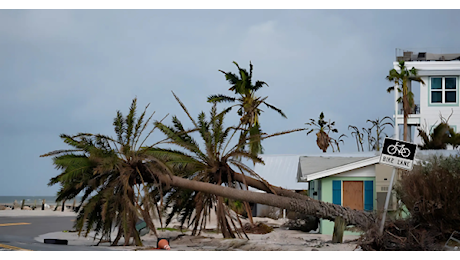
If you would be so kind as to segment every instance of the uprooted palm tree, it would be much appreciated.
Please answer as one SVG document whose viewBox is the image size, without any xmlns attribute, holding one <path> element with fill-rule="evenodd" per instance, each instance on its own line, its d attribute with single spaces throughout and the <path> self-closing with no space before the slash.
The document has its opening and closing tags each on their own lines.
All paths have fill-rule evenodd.
<svg viewBox="0 0 460 260">
<path fill-rule="evenodd" d="M 255 155 L 263 153 L 260 137 L 262 133 L 259 120 L 259 116 L 263 111 L 258 107 L 262 104 L 279 113 L 282 117 L 287 118 L 283 111 L 266 102 L 267 97 L 257 97 L 255 93 L 265 85 L 268 87 L 268 84 L 262 81 L 256 81 L 254 85 L 252 82 L 252 74 L 253 66 L 250 61 L 250 68 L 249 73 L 244 69 L 240 68 L 236 62 L 232 62 L 237 66 L 239 72 L 239 76 L 231 72 L 219 71 L 225 74 L 226 79 L 232 86 L 228 89 L 233 92 L 239 97 L 231 97 L 219 94 L 217 95 L 212 95 L 208 97 L 208 102 L 212 103 L 233 102 L 238 102 L 229 108 L 238 107 L 238 115 L 240 116 L 243 129 L 240 133 L 240 140 L 248 140 L 249 149 L 250 153 Z M 246 138 L 252 135 L 252 139 Z"/>
<path fill-rule="evenodd" d="M 232 232 L 236 231 L 238 236 L 243 237 L 238 231 L 239 216 L 233 218 L 224 202 L 225 198 L 274 206 L 333 221 L 338 216 L 342 216 L 347 224 L 364 229 L 375 220 L 373 215 L 363 211 L 354 210 L 330 203 L 315 200 L 307 196 L 269 184 L 243 163 L 234 157 L 243 157 L 255 162 L 264 163 L 259 157 L 241 148 L 247 141 L 240 139 L 237 144 L 226 150 L 233 136 L 240 128 L 241 123 L 235 127 L 223 127 L 223 120 L 229 109 L 217 113 L 215 106 L 211 111 L 210 118 L 206 119 L 205 114 L 201 112 L 196 122 L 183 104 L 176 96 L 176 98 L 194 126 L 187 131 L 177 117 L 173 117 L 173 126 L 167 126 L 160 122 L 155 123 L 156 127 L 168 136 L 170 143 L 178 146 L 185 151 L 154 147 L 150 148 L 150 154 L 157 159 L 166 161 L 165 169 L 169 174 L 158 172 L 151 172 L 159 181 L 173 187 L 174 191 L 170 196 L 172 209 L 169 219 L 175 214 L 180 216 L 182 223 L 188 220 L 189 225 L 193 225 L 193 234 L 197 234 L 205 228 L 207 217 L 214 208 L 223 237 L 235 237 Z M 264 134 L 259 139 L 264 139 L 305 129 L 297 129 L 268 135 Z M 189 134 L 197 131 L 204 144 L 203 148 L 199 147 L 198 142 Z M 252 187 L 268 193 L 253 192 L 246 190 L 247 187 Z M 189 172 L 179 177 L 173 172 Z M 226 139 L 233 130 L 233 133 L 227 142 Z M 236 189 L 241 184 L 242 188 Z"/>
<path fill-rule="evenodd" d="M 134 225 L 138 215 L 142 215 L 151 230 L 156 231 L 147 214 L 157 205 L 157 195 L 171 192 L 163 190 L 171 189 L 189 191 L 183 198 L 185 202 L 190 198 L 190 193 L 203 193 L 201 197 L 195 195 L 194 209 L 202 207 L 206 202 L 200 200 L 209 195 L 278 207 L 333 221 L 338 216 L 342 216 L 347 224 L 365 228 L 376 220 L 373 215 L 363 211 L 353 210 L 337 205 L 312 199 L 307 196 L 269 184 L 261 179 L 248 176 L 244 174 L 245 165 L 237 160 L 223 160 L 223 155 L 242 153 L 238 148 L 232 148 L 227 152 L 214 153 L 210 145 L 206 146 L 206 151 L 193 148 L 194 141 L 189 139 L 190 135 L 179 125 L 169 128 L 156 121 L 157 126 L 162 127 L 164 132 L 168 132 L 171 142 L 182 146 L 188 153 L 165 149 L 155 149 L 154 145 L 142 148 L 133 136 L 139 136 L 147 124 L 139 123 L 144 114 L 137 121 L 134 133 L 131 125 L 136 121 L 133 106 L 125 121 L 119 112 L 115 122 L 115 130 L 118 136 L 118 140 L 103 135 L 83 134 L 75 136 L 61 135 L 64 141 L 77 149 L 56 151 L 43 156 L 58 155 L 54 157 L 55 165 L 63 172 L 49 183 L 60 183 L 62 187 L 59 194 L 60 200 L 73 198 L 81 192 L 85 192 L 83 209 L 79 214 L 77 225 L 81 231 L 85 222 L 87 231 L 94 230 L 110 234 L 112 224 L 120 228 L 114 245 L 124 233 L 126 245 L 132 236 L 139 246 L 141 242 Z M 197 125 L 203 133 L 222 133 L 222 131 L 208 131 L 219 126 L 220 118 L 226 113 L 220 113 L 214 118 Z M 263 193 L 231 188 L 239 183 L 267 192 Z M 205 142 L 221 140 L 217 138 L 204 134 Z M 216 183 L 228 183 L 230 179 L 237 182 L 225 187 Z M 225 207 L 220 207 L 221 216 L 228 213 Z M 230 162 L 239 169 L 240 173 L 229 167 Z M 262 139 L 284 134 L 263 135 Z M 142 196 L 141 189 L 147 194 L 152 194 L 155 196 Z M 222 148 L 224 142 L 218 142 L 217 147 Z M 205 168 L 216 174 L 206 174 Z M 94 191 L 96 195 L 85 201 Z M 138 193 L 133 193 L 137 184 Z M 251 158 L 259 159 L 246 152 Z M 219 157 L 212 158 L 217 153 Z M 250 168 L 245 171 L 251 173 Z M 186 145 L 191 142 L 192 146 Z M 208 182 L 203 182 L 208 178 Z M 141 198 L 141 203 L 137 202 Z"/>
<path fill-rule="evenodd" d="M 178 146 L 186 151 L 157 148 L 150 148 L 148 154 L 165 161 L 171 172 L 184 171 L 189 173 L 181 177 L 201 182 L 227 186 L 236 189 L 243 189 L 247 186 L 245 182 L 246 178 L 245 173 L 252 176 L 261 181 L 269 188 L 268 184 L 238 158 L 243 158 L 256 163 L 262 163 L 261 158 L 244 149 L 245 144 L 248 144 L 248 140 L 260 140 L 297 131 L 301 131 L 305 129 L 298 129 L 277 133 L 272 135 L 262 134 L 255 139 L 250 135 L 243 139 L 239 139 L 235 145 L 229 146 L 235 133 L 242 131 L 241 126 L 243 121 L 237 126 L 224 127 L 224 117 L 231 110 L 228 108 L 218 114 L 214 103 L 208 119 L 202 111 L 196 121 L 192 118 L 183 103 L 174 95 L 194 126 L 187 131 L 180 120 L 174 116 L 172 120 L 174 126 L 167 126 L 160 122 L 155 122 L 155 126 L 169 138 L 167 143 Z M 243 235 L 237 231 L 242 230 L 241 222 L 238 215 L 232 217 L 228 208 L 224 202 L 224 197 L 188 190 L 174 189 L 165 203 L 172 208 L 170 212 L 166 223 L 169 223 L 174 215 L 179 215 L 182 226 L 187 220 L 189 225 L 193 225 L 192 235 L 196 234 L 205 227 L 207 218 L 213 208 L 215 209 L 219 227 L 225 238 L 235 238 L 234 230 L 241 239 Z M 190 133 L 197 132 L 203 144 L 202 149 Z M 236 173 L 234 169 L 238 169 L 242 175 L 243 179 L 235 177 Z M 244 202 L 249 217 L 250 213 L 249 204 Z"/>
<path fill-rule="evenodd" d="M 156 232 L 151 217 L 150 212 L 158 206 L 154 198 L 141 195 L 141 190 L 145 193 L 149 192 L 150 186 L 144 182 L 141 172 L 145 172 L 151 165 L 143 163 L 149 157 L 147 148 L 140 148 L 153 131 L 153 128 L 144 139 L 140 139 L 143 132 L 152 118 L 153 114 L 144 122 L 148 105 L 138 119 L 136 116 L 137 99 L 133 99 L 129 112 L 125 118 L 119 110 L 113 124 L 117 138 L 98 134 L 82 133 L 72 136 L 61 134 L 60 136 L 63 141 L 74 148 L 70 150 L 58 150 L 39 156 L 41 157 L 54 156 L 53 161 L 57 169 L 63 172 L 50 180 L 49 185 L 61 184 L 57 199 L 59 201 L 72 199 L 82 192 L 84 194 L 79 207 L 81 207 L 75 225 L 80 235 L 86 223 L 86 237 L 91 230 L 96 230 L 96 235 L 101 234 L 101 239 L 106 238 L 110 240 L 112 226 L 118 227 L 118 235 L 113 243 L 115 246 L 124 235 L 125 245 L 129 244 L 130 238 L 134 239 L 136 245 L 142 245 L 138 232 L 135 227 L 140 215 L 152 231 Z M 91 197 L 91 193 L 97 193 Z"/>
</svg>

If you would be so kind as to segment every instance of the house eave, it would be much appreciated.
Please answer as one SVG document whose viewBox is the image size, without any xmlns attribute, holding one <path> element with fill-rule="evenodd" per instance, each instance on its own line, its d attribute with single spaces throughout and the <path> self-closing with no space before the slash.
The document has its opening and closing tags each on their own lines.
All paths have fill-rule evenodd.
<svg viewBox="0 0 460 260">
<path fill-rule="evenodd" d="M 368 159 L 366 159 L 356 162 L 326 170 L 304 176 L 300 177 L 299 183 L 300 182 L 307 182 L 313 180 L 319 179 L 333 175 L 352 170 L 359 168 L 365 167 L 370 165 L 378 163 L 380 158 L 380 154 L 379 156 L 372 157 Z"/>
</svg>

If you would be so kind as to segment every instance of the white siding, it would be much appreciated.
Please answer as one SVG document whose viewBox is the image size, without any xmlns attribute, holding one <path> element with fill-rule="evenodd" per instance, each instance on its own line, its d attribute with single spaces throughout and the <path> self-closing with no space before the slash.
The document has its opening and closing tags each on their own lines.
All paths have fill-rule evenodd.
<svg viewBox="0 0 460 260">
<path fill-rule="evenodd" d="M 375 165 L 370 165 L 365 167 L 352 170 L 342 173 L 333 176 L 336 177 L 375 177 Z"/>
<path fill-rule="evenodd" d="M 460 129 L 460 105 L 444 106 L 429 106 L 429 84 L 430 76 L 423 76 L 422 78 L 425 84 L 420 84 L 420 115 L 413 115 L 416 119 L 420 118 L 420 127 L 428 132 L 431 127 L 440 123 L 440 114 L 447 119 L 452 114 L 449 120 L 449 124 L 455 128 L 459 133 Z M 448 74 L 453 71 L 460 71 L 460 62 L 456 61 L 447 61 L 443 62 L 435 61 L 430 62 L 406 62 L 406 67 L 410 69 L 410 68 L 414 67 L 420 71 L 423 75 L 430 75 L 430 73 L 436 74 L 436 77 L 444 77 L 439 75 L 445 73 L 450 75 L 444 75 L 446 76 L 455 76 L 459 77 L 459 75 Z M 413 134 L 414 142 L 421 144 L 421 139 L 418 135 L 418 132 L 415 128 L 415 133 Z M 402 117 L 398 115 L 398 123 L 402 125 Z M 397 68 L 397 62 L 395 62 L 393 67 Z M 414 123 L 413 121 L 409 123 Z"/>
<path fill-rule="evenodd" d="M 457 128 L 460 128 L 460 108 L 458 105 L 448 106 L 429 106 L 428 101 L 429 103 L 429 92 L 428 85 L 429 77 L 423 77 L 423 81 L 428 84 L 421 84 L 420 96 L 421 106 L 421 126 L 425 126 L 428 128 L 433 125 L 440 123 L 440 112 L 443 117 L 447 119 L 450 115 L 453 111 L 453 113 L 449 120 L 449 124 L 457 126 Z"/>
</svg>

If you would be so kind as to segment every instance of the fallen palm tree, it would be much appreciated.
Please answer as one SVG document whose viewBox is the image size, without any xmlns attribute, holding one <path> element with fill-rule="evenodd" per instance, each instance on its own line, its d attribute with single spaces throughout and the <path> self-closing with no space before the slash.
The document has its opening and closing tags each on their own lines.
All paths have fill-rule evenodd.
<svg viewBox="0 0 460 260">
<path fill-rule="evenodd" d="M 232 137 L 239 131 L 248 131 L 239 126 L 223 127 L 223 119 L 229 108 L 217 114 L 215 105 L 212 109 L 208 120 L 203 112 L 194 120 L 180 100 L 176 98 L 193 124 L 192 128 L 186 130 L 177 117 L 173 117 L 173 126 L 166 126 L 160 121 L 155 122 L 155 126 L 141 143 L 140 137 L 152 116 L 144 122 L 145 111 L 136 119 L 136 98 L 132 103 L 129 114 L 124 118 L 119 111 L 114 121 L 116 138 L 97 134 L 83 133 L 73 136 L 61 135 L 62 140 L 75 149 L 55 151 L 41 156 L 52 156 L 57 169 L 62 170 L 61 174 L 51 179 L 49 185 L 60 184 L 61 188 L 58 194 L 58 201 L 71 200 L 82 192 L 83 197 L 75 226 L 81 233 L 84 227 L 87 233 L 92 230 L 109 240 L 113 225 L 120 228 L 113 244 L 116 245 L 123 235 L 127 246 L 132 237 L 136 245 L 143 245 L 136 227 L 139 216 L 145 220 L 150 230 L 156 230 L 152 220 L 151 212 L 156 210 L 159 214 L 164 195 L 173 202 L 169 219 L 175 214 L 181 215 L 183 224 L 186 219 L 193 224 L 193 234 L 206 226 L 206 219 L 211 210 L 215 210 L 220 230 L 225 238 L 235 238 L 235 233 L 241 238 L 240 231 L 244 231 L 241 221 L 234 222 L 227 207 L 224 202 L 224 198 L 244 201 L 248 209 L 248 202 L 258 203 L 285 209 L 334 221 L 337 217 L 341 216 L 347 225 L 353 225 L 364 229 L 375 220 L 372 214 L 347 208 L 333 204 L 315 200 L 295 192 L 271 185 L 246 166 L 240 159 L 245 158 L 255 163 L 263 163 L 262 159 L 243 148 L 249 140 L 262 140 L 276 136 L 303 130 L 297 129 L 268 135 L 264 133 L 256 138 L 249 133 L 246 139 L 239 139 L 235 145 L 229 146 Z M 149 146 L 142 146 L 154 129 L 159 129 L 168 138 Z M 204 149 L 200 148 L 191 133 L 198 133 L 204 144 Z M 158 144 L 171 144 L 181 147 L 181 151 L 168 148 L 159 148 Z M 247 186 L 268 192 L 262 193 L 247 191 Z M 233 169 L 240 169 L 239 174 Z"/>
</svg>

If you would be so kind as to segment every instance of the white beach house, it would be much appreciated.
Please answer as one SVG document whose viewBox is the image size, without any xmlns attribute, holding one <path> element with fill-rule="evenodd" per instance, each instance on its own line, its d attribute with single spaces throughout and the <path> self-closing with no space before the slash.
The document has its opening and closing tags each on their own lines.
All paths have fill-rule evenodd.
<svg viewBox="0 0 460 260">
<path fill-rule="evenodd" d="M 424 52 L 415 53 L 410 51 L 404 51 L 402 55 L 395 58 L 398 60 L 393 63 L 394 68 L 398 70 L 399 61 L 404 59 L 407 69 L 416 68 L 424 83 L 420 85 L 420 101 L 413 110 L 408 119 L 409 131 L 410 140 L 421 145 L 421 139 L 418 135 L 417 127 L 420 127 L 429 133 L 440 121 L 440 115 L 447 119 L 452 114 L 449 120 L 449 124 L 456 132 L 460 125 L 459 87 L 460 67 L 460 53 L 452 54 L 436 54 Z M 399 126 L 403 126 L 403 115 L 401 104 L 397 112 L 396 121 Z M 402 131 L 399 131 L 399 139 L 402 139 Z M 410 82 L 408 86 L 412 90 Z M 413 87 L 416 84 L 412 83 Z"/>
</svg>

